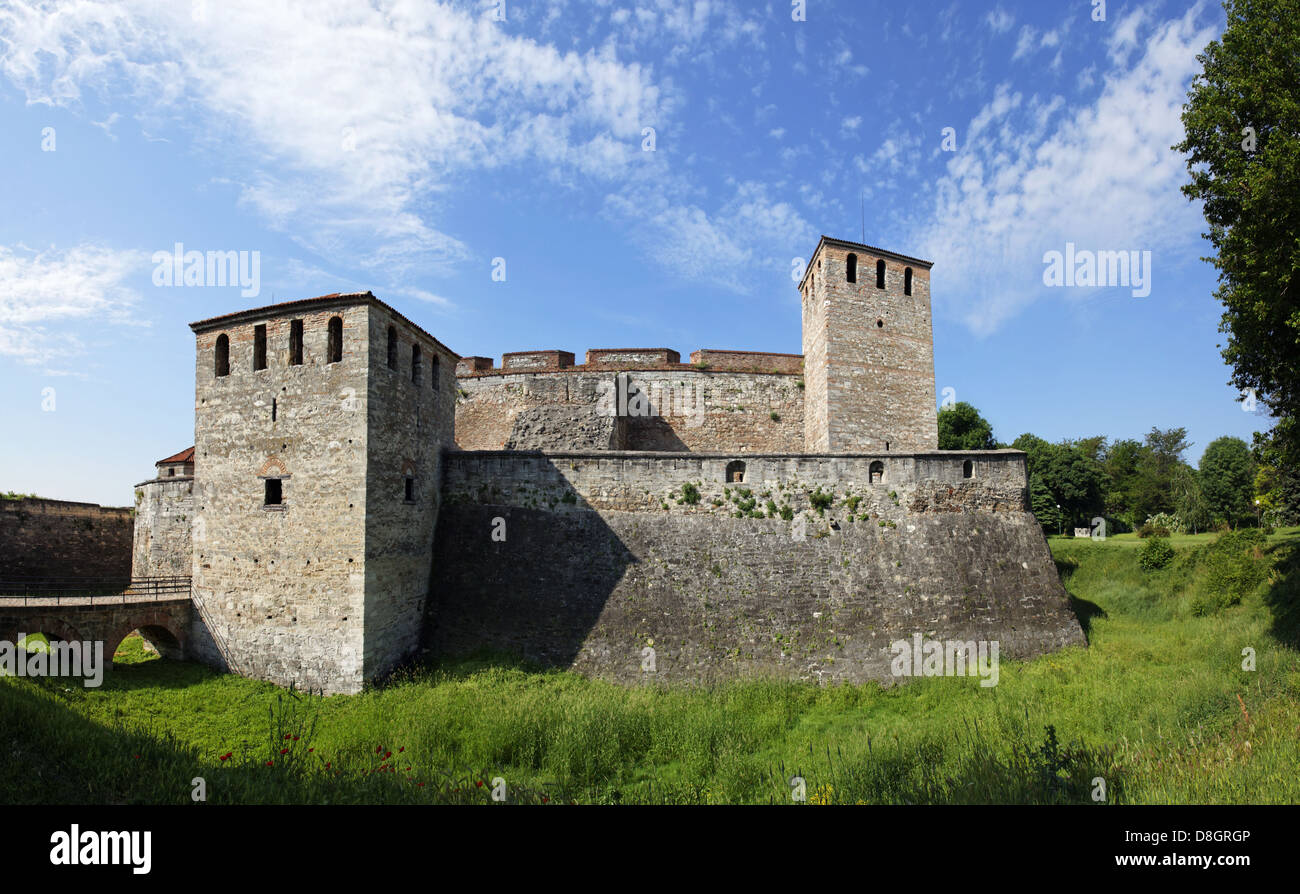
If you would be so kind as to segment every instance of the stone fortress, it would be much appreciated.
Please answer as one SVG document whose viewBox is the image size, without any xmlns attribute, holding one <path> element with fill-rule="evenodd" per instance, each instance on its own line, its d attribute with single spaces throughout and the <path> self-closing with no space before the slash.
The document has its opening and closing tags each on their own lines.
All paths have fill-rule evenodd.
<svg viewBox="0 0 1300 894">
<path fill-rule="evenodd" d="M 618 681 L 707 682 L 753 675 L 825 681 L 889 681 L 892 641 L 913 638 L 999 642 L 1002 657 L 1023 658 L 1084 641 L 1040 529 L 1028 510 L 1025 459 L 1020 451 L 940 452 L 938 448 L 928 261 L 823 235 L 800 283 L 803 355 L 701 349 L 685 363 L 668 348 L 590 349 L 581 365 L 563 349 L 507 353 L 498 368 L 489 357 L 461 357 L 371 293 L 337 294 L 243 311 L 196 322 L 195 445 L 158 463 L 158 475 L 138 485 L 133 575 L 190 575 L 194 612 L 184 639 L 189 656 L 252 677 L 333 693 L 357 691 L 420 652 L 459 656 L 486 650 Z"/>
</svg>

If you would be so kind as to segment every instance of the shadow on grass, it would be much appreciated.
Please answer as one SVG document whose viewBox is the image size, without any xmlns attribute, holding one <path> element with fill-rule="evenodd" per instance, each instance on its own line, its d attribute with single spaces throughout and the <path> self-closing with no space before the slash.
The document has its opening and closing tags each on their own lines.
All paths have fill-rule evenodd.
<svg viewBox="0 0 1300 894">
<path fill-rule="evenodd" d="M 1300 649 L 1300 547 L 1292 543 L 1281 543 L 1270 548 L 1276 557 L 1272 578 L 1263 599 L 1272 616 L 1271 633 L 1281 642 L 1293 648 Z"/>
</svg>

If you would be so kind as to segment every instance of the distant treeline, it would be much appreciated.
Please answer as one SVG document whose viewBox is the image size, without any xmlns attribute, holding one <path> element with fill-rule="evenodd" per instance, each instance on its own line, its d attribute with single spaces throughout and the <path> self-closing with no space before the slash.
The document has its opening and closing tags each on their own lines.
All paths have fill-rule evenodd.
<svg viewBox="0 0 1300 894">
<path fill-rule="evenodd" d="M 1108 534 L 1137 530 L 1150 521 L 1154 526 L 1192 533 L 1209 529 L 1300 524 L 1300 473 L 1283 462 L 1270 433 L 1256 433 L 1252 445 L 1236 437 L 1220 437 L 1208 445 L 1197 468 L 1183 458 L 1192 445 L 1186 438 L 1186 428 L 1153 429 L 1142 439 L 1110 439 L 1101 435 L 1052 443 L 1027 432 L 1009 443 L 998 442 L 990 425 L 970 403 L 961 402 L 938 411 L 940 450 L 1019 449 L 1027 453 L 1031 510 L 1048 533 L 1091 526 L 1094 518 L 1106 518 Z"/>
</svg>

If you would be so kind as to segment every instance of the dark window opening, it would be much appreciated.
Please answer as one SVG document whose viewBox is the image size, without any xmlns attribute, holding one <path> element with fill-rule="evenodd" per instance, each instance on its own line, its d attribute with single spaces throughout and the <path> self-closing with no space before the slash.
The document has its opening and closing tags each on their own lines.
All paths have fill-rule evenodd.
<svg viewBox="0 0 1300 894">
<path fill-rule="evenodd" d="M 405 502 L 415 502 L 415 479 L 410 476 L 405 476 Z"/>
<path fill-rule="evenodd" d="M 887 453 L 890 449 L 890 443 L 891 442 L 887 441 L 885 442 L 885 446 Z"/>
<path fill-rule="evenodd" d="M 847 256 L 846 267 L 846 278 L 848 283 L 856 283 L 857 269 L 857 255 L 851 253 Z"/>
<path fill-rule="evenodd" d="M 174 477 L 175 475 L 175 469 L 173 468 L 169 468 L 168 471 L 168 477 Z"/>
<path fill-rule="evenodd" d="M 327 363 L 333 363 L 340 362 L 342 358 L 342 319 L 336 316 L 330 319 L 328 325 L 328 336 Z"/>
<path fill-rule="evenodd" d="M 229 375 L 229 339 L 226 334 L 222 334 L 217 337 L 215 348 L 215 376 L 222 377 Z"/>
<path fill-rule="evenodd" d="M 879 328 L 883 328 L 883 320 L 878 318 L 877 323 L 877 327 Z"/>
<path fill-rule="evenodd" d="M 267 337 L 267 333 L 266 324 L 255 326 L 254 335 L 254 353 L 253 366 L 254 370 L 262 370 L 267 368 L 267 345 L 266 341 Z"/>
<path fill-rule="evenodd" d="M 904 294 L 908 296 L 912 296 L 912 289 L 913 273 L 912 268 L 905 268 L 904 277 Z"/>
<path fill-rule="evenodd" d="M 736 460 L 729 463 L 726 468 L 726 483 L 743 483 L 745 474 L 745 462 Z"/>
<path fill-rule="evenodd" d="M 884 466 L 882 461 L 873 461 L 869 467 L 869 471 L 870 483 L 875 484 L 882 483 L 884 474 Z"/>
<path fill-rule="evenodd" d="M 387 357 L 387 362 L 388 368 L 396 370 L 397 366 L 397 336 L 395 328 L 391 326 L 388 328 Z"/>
<path fill-rule="evenodd" d="M 265 480 L 265 494 L 264 505 L 270 506 L 277 505 L 282 505 L 282 480 L 277 478 L 269 478 Z"/>
<path fill-rule="evenodd" d="M 290 365 L 303 365 L 303 320 L 292 320 L 290 326 Z"/>
<path fill-rule="evenodd" d="M 272 420 L 273 422 L 277 420 L 278 410 L 278 400 L 273 398 L 272 409 Z"/>
<path fill-rule="evenodd" d="M 419 345 L 413 345 L 411 356 L 411 381 L 415 384 L 419 385 L 421 380 L 422 364 L 422 352 Z"/>
<path fill-rule="evenodd" d="M 963 464 L 963 477 L 968 479 L 973 477 L 973 462 L 967 459 Z"/>
<path fill-rule="evenodd" d="M 440 389 L 440 356 L 435 353 L 431 358 L 432 382 L 432 387 L 435 391 Z"/>
<path fill-rule="evenodd" d="M 885 289 L 885 274 L 886 266 L 884 260 L 878 260 L 876 267 L 876 287 L 879 289 Z"/>
</svg>

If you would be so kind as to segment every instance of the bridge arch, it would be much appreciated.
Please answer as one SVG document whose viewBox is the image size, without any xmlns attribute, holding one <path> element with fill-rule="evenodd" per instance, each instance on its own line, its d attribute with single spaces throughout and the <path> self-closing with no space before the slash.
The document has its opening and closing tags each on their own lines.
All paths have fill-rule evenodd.
<svg viewBox="0 0 1300 894">
<path fill-rule="evenodd" d="M 167 613 L 156 611 L 148 611 L 129 615 L 117 624 L 104 639 L 105 656 L 111 659 L 125 638 L 138 630 L 147 643 L 154 647 L 163 658 L 180 659 L 186 655 L 186 637 L 184 629 Z"/>
</svg>

